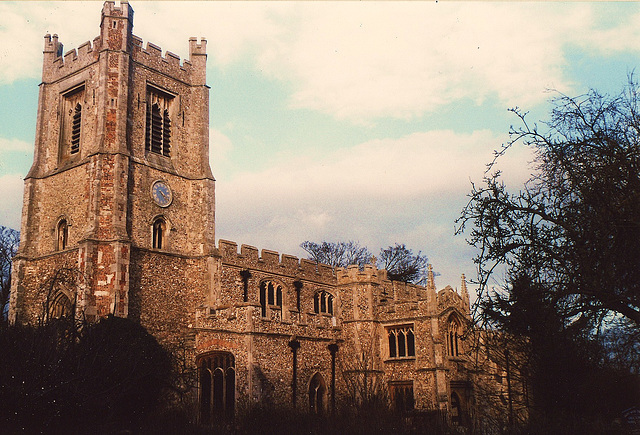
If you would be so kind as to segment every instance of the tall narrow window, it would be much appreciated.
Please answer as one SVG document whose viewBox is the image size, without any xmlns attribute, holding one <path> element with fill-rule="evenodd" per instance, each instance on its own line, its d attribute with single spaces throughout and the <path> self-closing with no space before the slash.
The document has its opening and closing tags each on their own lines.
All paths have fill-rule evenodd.
<svg viewBox="0 0 640 435">
<path fill-rule="evenodd" d="M 282 307 L 283 303 L 283 289 L 282 285 L 275 283 L 271 281 L 263 281 L 260 285 L 260 296 L 261 314 L 263 317 L 267 317 L 267 306 Z"/>
<path fill-rule="evenodd" d="M 67 248 L 68 242 L 68 224 L 66 219 L 62 219 L 58 222 L 57 229 L 57 250 L 63 250 Z"/>
<path fill-rule="evenodd" d="M 161 249 L 165 248 L 166 242 L 166 238 L 167 226 L 166 222 L 163 218 L 159 217 L 154 220 L 152 227 L 152 248 L 157 249 Z"/>
<path fill-rule="evenodd" d="M 200 422 L 204 425 L 211 424 L 226 418 L 232 418 L 234 413 L 235 405 L 235 359 L 232 353 L 220 351 L 215 351 L 197 357 L 196 362 L 199 369 L 200 403 Z"/>
<path fill-rule="evenodd" d="M 333 302 L 334 298 L 332 294 L 328 292 L 324 291 L 319 291 L 314 296 L 314 313 L 324 313 L 333 315 Z"/>
<path fill-rule="evenodd" d="M 72 122 L 71 140 L 70 153 L 74 154 L 78 153 L 80 145 L 81 120 L 82 118 L 82 105 L 79 103 L 75 106 Z"/>
<path fill-rule="evenodd" d="M 151 120 L 147 127 L 150 132 L 150 150 L 155 153 L 161 153 L 162 149 L 162 140 L 163 136 L 162 127 L 162 118 L 160 115 L 160 109 L 157 104 L 153 104 L 151 108 L 150 116 Z"/>
<path fill-rule="evenodd" d="M 454 316 L 449 317 L 446 340 L 447 346 L 447 354 L 452 357 L 459 356 L 462 352 L 459 341 L 462 335 L 462 332 L 460 324 Z"/>
<path fill-rule="evenodd" d="M 388 350 L 389 358 L 396 358 L 415 357 L 415 339 L 412 325 L 406 325 L 404 326 L 395 326 L 387 328 L 388 343 L 389 347 Z"/>
<path fill-rule="evenodd" d="M 60 131 L 59 154 L 59 160 L 63 162 L 68 160 L 79 154 L 81 148 L 82 142 L 83 106 L 84 102 L 85 90 L 84 84 L 69 90 L 62 94 L 61 99 L 61 120 Z"/>
<path fill-rule="evenodd" d="M 172 125 L 171 118 L 171 105 L 174 97 L 155 88 L 148 88 L 147 95 L 147 111 L 146 116 L 145 147 L 146 151 L 168 157 L 171 155 L 171 149 L 172 133 L 171 129 Z"/>
<path fill-rule="evenodd" d="M 324 379 L 320 373 L 315 373 L 310 382 L 309 387 L 309 408 L 312 413 L 321 414 L 324 412 L 326 404 L 326 391 L 327 391 Z"/>
<path fill-rule="evenodd" d="M 171 123 L 169 115 L 169 111 L 165 109 L 163 116 L 163 139 L 162 154 L 168 157 L 170 156 L 171 140 Z"/>
</svg>

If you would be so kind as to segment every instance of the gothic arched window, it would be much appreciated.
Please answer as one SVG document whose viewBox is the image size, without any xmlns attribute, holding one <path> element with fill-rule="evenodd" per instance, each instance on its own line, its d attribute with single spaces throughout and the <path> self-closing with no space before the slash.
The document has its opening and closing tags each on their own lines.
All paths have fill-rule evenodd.
<svg viewBox="0 0 640 435">
<path fill-rule="evenodd" d="M 68 296 L 61 292 L 55 297 L 50 305 L 50 319 L 57 319 L 70 316 L 72 313 L 72 303 Z"/>
<path fill-rule="evenodd" d="M 66 219 L 61 219 L 58 223 L 56 230 L 56 235 L 57 239 L 56 242 L 56 246 L 57 250 L 63 250 L 67 248 L 68 242 L 68 224 Z"/>
<path fill-rule="evenodd" d="M 327 391 L 324 379 L 320 373 L 316 372 L 311 379 L 309 386 L 309 408 L 312 413 L 321 414 L 325 411 L 326 403 L 326 393 Z"/>
<path fill-rule="evenodd" d="M 235 408 L 235 360 L 232 353 L 221 351 L 215 351 L 197 357 L 196 363 L 198 367 L 200 392 L 200 423 L 206 425 L 213 423 L 214 418 L 220 419 L 233 416 Z"/>
<path fill-rule="evenodd" d="M 314 313 L 325 313 L 333 315 L 333 304 L 334 298 L 332 294 L 328 292 L 324 291 L 320 291 L 315 294 L 314 299 Z"/>
<path fill-rule="evenodd" d="M 82 121 L 84 98 L 84 84 L 83 84 L 65 92 L 62 96 L 62 104 L 61 108 L 62 112 L 60 131 L 60 140 L 59 157 L 60 161 L 65 161 L 78 154 L 81 146 L 81 139 Z"/>
<path fill-rule="evenodd" d="M 145 147 L 146 151 L 161 155 L 166 157 L 170 157 L 171 149 L 171 128 L 172 126 L 170 112 L 171 114 L 170 106 L 174 97 L 159 90 L 149 88 L 147 92 L 147 106 L 145 136 Z"/>
<path fill-rule="evenodd" d="M 452 357 L 458 356 L 462 353 L 460 346 L 460 340 L 462 336 L 462 330 L 459 322 L 454 315 L 450 316 L 448 321 L 446 341 L 447 345 L 447 355 Z"/>
<path fill-rule="evenodd" d="M 167 225 L 165 219 L 161 217 L 157 217 L 153 222 L 152 227 L 152 249 L 161 249 L 165 248 L 166 244 L 167 230 Z"/>
<path fill-rule="evenodd" d="M 267 314 L 267 306 L 282 307 L 283 303 L 283 288 L 281 284 L 275 283 L 271 281 L 263 281 L 260 285 L 260 297 L 261 315 L 266 318 Z"/>
<path fill-rule="evenodd" d="M 415 338 L 412 325 L 406 325 L 402 326 L 395 326 L 387 328 L 388 346 L 388 350 L 389 358 L 394 358 L 415 357 Z"/>
</svg>

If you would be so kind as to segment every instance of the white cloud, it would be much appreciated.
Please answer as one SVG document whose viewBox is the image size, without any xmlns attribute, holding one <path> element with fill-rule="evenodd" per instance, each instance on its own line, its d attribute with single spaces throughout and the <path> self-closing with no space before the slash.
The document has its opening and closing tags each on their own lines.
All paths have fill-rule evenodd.
<svg viewBox="0 0 640 435">
<path fill-rule="evenodd" d="M 217 237 L 301 256 L 305 256 L 298 245 L 305 240 L 357 240 L 374 250 L 402 241 L 416 251 L 421 250 L 428 255 L 442 274 L 442 284 L 459 285 L 459 274 L 465 271 L 470 278 L 474 276 L 473 256 L 462 237 L 453 237 L 454 221 L 459 215 L 471 187 L 469 177 L 479 182 L 485 170 L 484 163 L 492 159 L 492 152 L 505 138 L 483 131 L 459 135 L 449 130 L 413 134 L 399 139 L 375 140 L 322 156 L 284 156 L 268 169 L 255 173 L 244 173 L 217 185 Z M 516 187 L 528 177 L 531 151 L 522 147 L 515 147 L 507 154 L 501 166 L 508 178 L 508 185 Z"/>
<path fill-rule="evenodd" d="M 0 225 L 9 227 L 15 229 L 20 229 L 21 212 L 22 208 L 23 187 L 24 185 L 22 176 L 18 174 L 9 174 L 0 176 L 0 198 L 3 198 L 0 202 Z"/>
<path fill-rule="evenodd" d="M 11 139 L 7 138 L 0 137 L 0 153 L 6 152 L 10 152 L 14 151 L 32 153 L 33 151 L 33 144 L 18 139 L 12 138 Z"/>
<path fill-rule="evenodd" d="M 479 102 L 496 97 L 502 106 L 522 105 L 526 107 L 546 100 L 545 88 L 567 91 L 572 81 L 563 74 L 567 43 L 590 45 L 604 51 L 612 47 L 637 51 L 640 46 L 638 31 L 639 14 L 605 28 L 597 28 L 598 18 L 589 4 L 371 2 L 273 2 L 140 2 L 133 5 L 136 11 L 134 33 L 183 57 L 187 55 L 188 36 L 207 36 L 210 66 L 224 67 L 234 62 L 252 63 L 265 75 L 287 82 L 292 90 L 290 105 L 328 113 L 336 118 L 366 123 L 381 117 L 411 118 L 430 112 L 449 102 L 463 98 Z M 47 32 L 57 32 L 68 50 L 98 34 L 100 2 L 29 3 L 0 4 L 0 81 L 7 83 L 19 77 L 36 77 L 39 73 L 42 37 Z"/>
<path fill-rule="evenodd" d="M 229 155 L 234 146 L 228 137 L 218 130 L 211 128 L 209 130 L 209 160 L 212 170 L 216 173 L 216 168 L 227 166 L 229 161 Z"/>
<path fill-rule="evenodd" d="M 261 172 L 240 174 L 232 181 L 236 189 L 246 192 L 265 186 L 278 192 L 280 196 L 289 195 L 312 194 L 318 197 L 331 196 L 366 195 L 397 198 L 408 198 L 427 193 L 458 191 L 469 186 L 469 176 L 479 182 L 485 169 L 484 163 L 492 159 L 492 151 L 507 138 L 495 135 L 488 131 L 477 131 L 471 134 L 458 134 L 452 131 L 432 131 L 417 133 L 397 139 L 377 139 L 323 156 L 310 156 L 298 155 L 283 159 L 276 165 Z M 509 154 L 517 157 L 516 161 L 505 159 L 504 165 L 512 164 L 515 173 L 521 174 L 531 155 L 516 148 Z"/>
<path fill-rule="evenodd" d="M 45 34 L 59 34 L 65 51 L 76 48 L 82 43 L 93 38 L 98 35 L 101 3 L 97 2 L 20 2 L 14 3 L 0 2 L 0 84 L 10 83 L 18 79 L 39 77 L 41 73 L 42 55 Z"/>
</svg>

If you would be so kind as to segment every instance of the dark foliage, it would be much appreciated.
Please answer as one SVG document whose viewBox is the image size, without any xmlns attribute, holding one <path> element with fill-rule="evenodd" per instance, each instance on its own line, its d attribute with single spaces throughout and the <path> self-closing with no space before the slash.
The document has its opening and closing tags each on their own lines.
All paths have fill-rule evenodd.
<svg viewBox="0 0 640 435">
<path fill-rule="evenodd" d="M 523 189 L 514 194 L 510 193 L 497 172 L 486 175 L 483 186 L 473 186 L 469 202 L 458 221 L 460 233 L 470 224 L 469 243 L 481 250 L 477 258 L 481 291 L 486 292 L 489 280 L 496 268 L 505 267 L 511 276 L 526 275 L 547 286 L 549 294 L 566 319 L 580 314 L 597 323 L 612 313 L 624 316 L 640 327 L 640 231 L 640 112 L 637 84 L 632 81 L 618 97 L 602 96 L 596 90 L 577 98 L 562 96 L 557 99 L 545 132 L 540 132 L 536 125 L 530 126 L 521 112 L 514 110 L 524 125 L 511 131 L 512 140 L 497 153 L 497 159 L 511 147 L 521 143 L 533 148 L 536 154 L 536 172 Z"/>
<path fill-rule="evenodd" d="M 392 280 L 418 284 L 425 284 L 427 276 L 427 266 L 428 258 L 419 252 L 415 254 L 403 244 L 397 244 L 381 250 L 378 262 L 378 267 L 386 269 L 388 273 L 388 278 Z"/>
<path fill-rule="evenodd" d="M 11 284 L 11 273 L 12 259 L 17 251 L 19 243 L 19 232 L 8 227 L 0 226 L 0 325 L 6 325 L 7 314 Z"/>
<path fill-rule="evenodd" d="M 66 319 L 58 319 L 38 327 L 15 326 L 4 329 L 0 334 L 0 345 L 3 355 L 0 362 L 0 426 L 9 433 L 113 433 L 124 429 L 141 431 L 157 411 L 167 379 L 171 379 L 171 366 L 169 355 L 141 326 L 127 319 L 110 317 L 92 325 L 86 325 L 73 339 L 72 326 Z"/>
<path fill-rule="evenodd" d="M 480 292 L 476 308 L 481 325 L 527 339 L 520 341 L 518 368 L 527 374 L 532 393 L 530 430 L 552 431 L 562 427 L 589 433 L 602 433 L 625 408 L 640 404 L 640 380 L 638 376 L 638 354 L 640 323 L 640 148 L 640 119 L 637 84 L 632 80 L 618 97 L 604 96 L 595 91 L 576 98 L 557 97 L 546 132 L 528 124 L 523 113 L 513 110 L 523 123 L 521 128 L 512 128 L 511 141 L 502 148 L 489 168 L 512 147 L 521 142 L 535 150 L 534 175 L 518 193 L 510 193 L 499 172 L 487 173 L 482 186 L 473 186 L 469 202 L 458 221 L 460 234 L 470 225 L 468 242 L 480 250 L 475 260 L 478 265 Z M 490 288 L 489 281 L 496 278 L 497 272 L 506 276 L 500 289 Z"/>
</svg>

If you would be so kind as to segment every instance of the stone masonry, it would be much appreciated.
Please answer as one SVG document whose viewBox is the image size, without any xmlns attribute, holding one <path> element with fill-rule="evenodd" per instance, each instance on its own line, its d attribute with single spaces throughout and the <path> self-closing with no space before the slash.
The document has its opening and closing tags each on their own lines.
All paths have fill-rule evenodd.
<svg viewBox="0 0 640 435">
<path fill-rule="evenodd" d="M 404 410 L 445 411 L 453 421 L 464 425 L 473 401 L 473 383 L 463 333 L 469 314 L 469 297 L 463 275 L 459 293 L 449 286 L 437 292 L 431 270 L 427 286 L 423 287 L 388 280 L 386 271 L 371 266 L 340 269 L 283 254 L 223 240 L 215 242 L 214 179 L 209 166 L 209 87 L 206 82 L 206 39 L 189 39 L 189 60 L 185 60 L 133 35 L 133 10 L 128 3 L 105 2 L 102 10 L 99 36 L 65 53 L 57 35 L 45 35 L 33 165 L 25 179 L 20 248 L 14 262 L 10 310 L 11 322 L 34 323 L 46 316 L 73 314 L 94 321 L 109 314 L 136 319 L 170 349 L 184 347 L 199 375 L 197 416 L 203 425 L 253 404 L 287 405 L 323 414 L 348 401 L 366 400 L 373 394 L 386 399 L 391 406 Z M 74 282 L 54 282 L 55 295 L 44 290 L 60 269 L 75 271 Z"/>
</svg>

